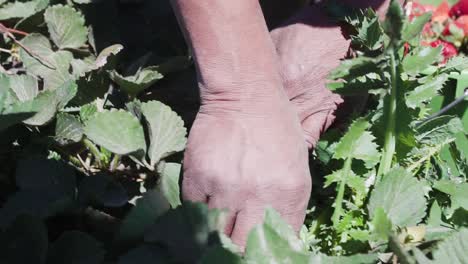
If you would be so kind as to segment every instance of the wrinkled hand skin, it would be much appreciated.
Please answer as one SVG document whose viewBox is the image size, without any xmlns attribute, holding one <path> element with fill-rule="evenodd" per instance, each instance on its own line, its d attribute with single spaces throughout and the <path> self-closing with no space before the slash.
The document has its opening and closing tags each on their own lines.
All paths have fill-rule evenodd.
<svg viewBox="0 0 468 264">
<path fill-rule="evenodd" d="M 270 206 L 277 210 L 295 229 L 299 229 L 304 219 L 311 189 L 311 179 L 308 164 L 308 152 L 297 115 L 284 90 L 274 47 L 270 37 L 258 2 L 250 0 L 227 1 L 215 0 L 174 0 L 173 3 L 186 37 L 192 48 L 197 69 L 202 105 L 191 129 L 185 154 L 182 188 L 183 198 L 187 200 L 206 202 L 210 208 L 224 208 L 229 210 L 225 231 L 240 248 L 245 246 L 248 233 L 254 225 L 262 223 L 265 208 Z"/>
<path fill-rule="evenodd" d="M 308 151 L 316 142 L 320 133 L 330 125 L 334 118 L 333 111 L 342 100 L 325 89 L 324 82 L 328 71 L 337 66 L 348 49 L 348 43 L 343 37 L 338 27 L 330 22 L 316 9 L 308 8 L 286 24 L 269 35 L 258 2 L 254 0 L 223 1 L 219 0 L 172 0 L 175 11 L 193 53 L 199 82 L 202 105 L 190 132 L 184 160 L 184 173 L 182 185 L 182 195 L 185 200 L 205 202 L 211 208 L 229 209 L 225 231 L 242 249 L 245 245 L 248 233 L 255 225 L 262 222 L 265 208 L 270 206 L 277 210 L 297 232 L 303 222 L 311 190 L 311 179 L 308 164 Z M 323 27 L 307 25 L 308 20 L 318 21 Z"/>
<path fill-rule="evenodd" d="M 332 123 L 335 119 L 334 112 L 343 101 L 339 96 L 330 92 L 325 86 L 327 76 L 331 70 L 339 66 L 340 62 L 346 55 L 349 48 L 350 41 L 346 39 L 337 22 L 327 16 L 321 4 L 304 8 L 281 26 L 271 32 L 271 37 L 276 47 L 279 58 L 284 87 L 289 98 L 295 107 L 300 120 L 308 147 L 313 148 L 321 135 Z M 362 9 L 370 7 L 374 8 L 382 17 L 389 4 L 389 0 L 343 0 L 343 3 L 353 7 Z"/>
<path fill-rule="evenodd" d="M 345 57 L 349 47 L 349 42 L 344 38 L 338 25 L 329 19 L 320 7 L 307 7 L 284 25 L 272 31 L 271 36 L 276 47 L 279 58 L 284 87 L 298 114 L 308 147 L 312 148 L 318 140 L 321 133 L 329 127 L 335 118 L 333 114 L 339 104 L 343 102 L 339 96 L 330 92 L 325 86 L 326 77 L 331 70 L 339 65 L 341 59 Z"/>
</svg>

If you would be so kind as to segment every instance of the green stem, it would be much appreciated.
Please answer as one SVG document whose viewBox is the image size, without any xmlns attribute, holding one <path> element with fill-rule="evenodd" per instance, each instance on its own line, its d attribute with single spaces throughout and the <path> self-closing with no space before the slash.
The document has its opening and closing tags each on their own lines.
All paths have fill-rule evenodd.
<svg viewBox="0 0 468 264">
<path fill-rule="evenodd" d="M 99 150 L 95 144 L 88 139 L 86 137 L 83 141 L 84 145 L 88 148 L 95 158 L 98 164 L 98 166 L 101 166 L 101 154 Z"/>
<path fill-rule="evenodd" d="M 394 50 L 392 49 L 389 54 L 390 56 L 390 69 L 391 79 L 389 93 L 390 91 L 390 98 L 388 102 L 385 106 L 385 114 L 387 123 L 385 132 L 384 145 L 381 161 L 378 170 L 376 182 L 380 181 L 382 176 L 388 172 L 391 168 L 393 157 L 395 153 L 396 141 L 395 121 L 396 117 L 397 100 L 398 84 L 397 67 L 396 63 Z"/>
<path fill-rule="evenodd" d="M 120 161 L 121 156 L 117 154 L 115 154 L 110 164 L 110 168 L 109 169 L 110 171 L 114 171 L 117 167 Z"/>
<path fill-rule="evenodd" d="M 339 185 L 339 187 L 337 197 L 335 203 L 335 208 L 332 217 L 333 226 L 336 228 L 338 224 L 343 211 L 342 207 L 345 189 L 345 187 L 347 183 L 347 179 L 351 172 L 351 166 L 352 158 L 348 158 L 345 162 L 342 172 L 342 179 Z"/>
</svg>

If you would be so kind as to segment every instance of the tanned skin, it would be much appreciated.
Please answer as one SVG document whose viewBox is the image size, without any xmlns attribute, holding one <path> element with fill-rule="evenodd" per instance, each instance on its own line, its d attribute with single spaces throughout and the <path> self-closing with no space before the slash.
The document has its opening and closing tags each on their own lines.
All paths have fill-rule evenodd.
<svg viewBox="0 0 468 264">
<path fill-rule="evenodd" d="M 349 42 L 344 37 L 337 23 L 326 16 L 320 6 L 308 7 L 269 34 L 258 0 L 172 0 L 172 4 L 194 56 L 201 97 L 201 107 L 190 133 L 184 161 L 184 176 L 182 184 L 182 193 L 185 200 L 204 202 L 211 208 L 221 208 L 229 210 L 225 232 L 242 248 L 246 245 L 247 235 L 251 228 L 262 221 L 265 208 L 269 206 L 277 210 L 296 231 L 302 225 L 311 190 L 311 179 L 308 162 L 308 149 L 313 147 L 321 134 L 334 120 L 333 112 L 343 100 L 325 88 L 325 77 L 330 70 L 337 66 L 348 50 Z M 347 4 L 362 8 L 371 6 L 379 11 L 385 10 L 389 1 L 380 0 L 358 1 L 346 0 Z"/>
</svg>

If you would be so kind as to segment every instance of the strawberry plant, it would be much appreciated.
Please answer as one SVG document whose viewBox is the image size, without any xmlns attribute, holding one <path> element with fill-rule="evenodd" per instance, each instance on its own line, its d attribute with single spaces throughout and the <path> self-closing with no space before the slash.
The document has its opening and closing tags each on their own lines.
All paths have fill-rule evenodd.
<svg viewBox="0 0 468 264">
<path fill-rule="evenodd" d="M 366 110 L 352 114 L 348 128 L 330 130 L 318 144 L 312 158 L 318 173 L 307 219 L 298 237 L 273 209 L 266 210 L 264 222 L 251 231 L 244 254 L 222 233 L 225 211 L 209 209 L 204 204 L 181 202 L 179 189 L 181 154 L 185 147 L 187 130 L 181 117 L 167 104 L 150 96 L 156 86 L 172 75 L 179 79 L 188 78 L 182 71 L 191 65 L 184 45 L 177 46 L 178 32 L 170 36 L 170 45 L 159 44 L 166 56 L 138 52 L 145 40 L 119 42 L 109 38 L 102 42 L 102 35 L 114 28 L 94 9 L 105 8 L 106 15 L 121 12 L 121 20 L 126 16 L 115 2 L 80 0 L 55 1 L 43 0 L 14 1 L 0 0 L 0 95 L 0 262 L 5 263 L 369 263 L 465 263 L 467 258 L 468 224 L 466 134 L 468 123 L 466 109 L 468 58 L 463 54 L 466 46 L 463 0 L 459 3 L 416 3 L 405 9 L 393 0 L 383 23 L 372 10 L 361 11 L 343 19 L 352 28 L 350 35 L 354 54 L 331 73 L 329 88 L 345 96 L 357 94 L 368 97 Z M 152 39 L 148 46 L 165 41 Z M 121 1 L 131 6 L 133 1 Z"/>
</svg>

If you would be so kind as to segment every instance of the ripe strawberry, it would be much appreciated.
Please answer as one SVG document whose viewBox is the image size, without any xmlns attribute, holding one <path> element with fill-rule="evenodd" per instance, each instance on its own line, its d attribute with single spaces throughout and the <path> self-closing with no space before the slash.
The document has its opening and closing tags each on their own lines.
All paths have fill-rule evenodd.
<svg viewBox="0 0 468 264">
<path fill-rule="evenodd" d="M 411 21 L 416 17 L 420 16 L 428 12 L 434 12 L 436 9 L 437 8 L 431 5 L 424 5 L 414 1 L 411 2 L 409 2 L 406 7 L 410 14 L 409 15 L 409 20 Z"/>
<path fill-rule="evenodd" d="M 432 21 L 437 22 L 443 23 L 445 21 L 449 18 L 449 14 L 450 8 L 448 2 L 444 0 L 436 9 L 433 13 L 432 17 Z"/>
<path fill-rule="evenodd" d="M 464 15 L 468 15 L 468 0 L 460 0 L 458 3 L 453 6 L 452 7 L 449 12 L 449 15 L 452 17 L 456 17 Z"/>
<path fill-rule="evenodd" d="M 456 19 L 455 24 L 460 28 L 464 30 L 465 35 L 467 35 L 468 33 L 468 15 L 462 15 Z"/>
<path fill-rule="evenodd" d="M 444 63 L 450 58 L 457 55 L 458 53 L 457 49 L 456 48 L 452 43 L 441 40 L 436 40 L 430 43 L 431 48 L 432 47 L 438 47 L 442 45 L 442 54 L 444 57 Z"/>
</svg>

